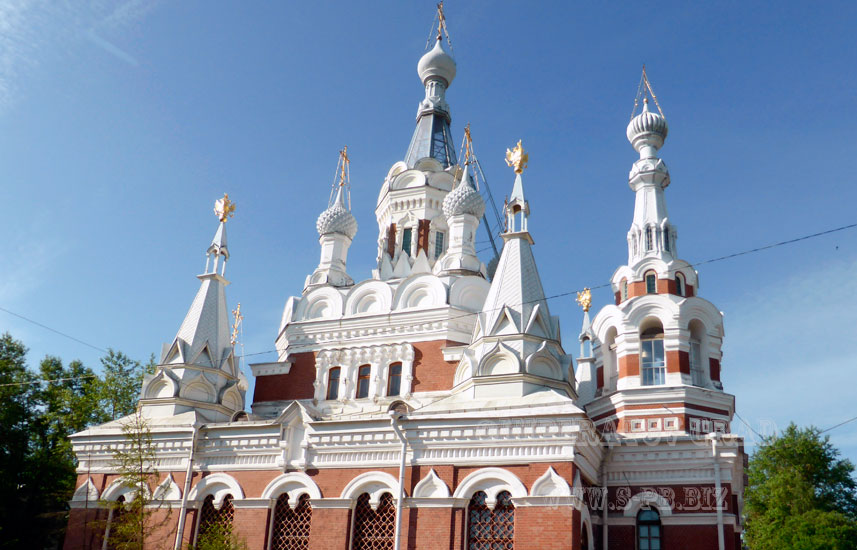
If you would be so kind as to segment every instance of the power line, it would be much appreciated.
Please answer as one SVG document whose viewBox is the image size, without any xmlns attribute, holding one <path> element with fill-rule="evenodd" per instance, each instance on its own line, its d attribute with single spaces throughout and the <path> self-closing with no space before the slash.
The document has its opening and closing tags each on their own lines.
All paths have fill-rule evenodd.
<svg viewBox="0 0 857 550">
<path fill-rule="evenodd" d="M 849 419 L 839 423 L 831 427 L 821 431 L 821 432 L 818 433 L 823 433 L 827 432 L 844 425 L 854 421 L 857 420 L 857 416 L 856 416 Z"/>
<path fill-rule="evenodd" d="M 31 381 L 26 382 L 8 383 L 0 384 L 0 387 L 17 386 L 39 384 L 44 383 L 48 383 L 69 381 L 93 378 L 97 377 L 97 375 L 93 374 L 91 375 L 85 375 L 77 377 L 71 377 L 52 379 L 39 379 Z"/>
<path fill-rule="evenodd" d="M 709 264 L 759 252 L 851 229 L 857 228 L 857 223 L 850 224 L 815 233 L 730 254 L 693 263 L 688 263 L 689 267 L 693 268 L 697 266 Z M 0 311 L 2 311 L 74 341 L 104 353 L 109 353 L 107 350 L 84 341 L 80 339 L 19 314 L 0 306 Z M 506 306 L 488 309 L 475 312 L 471 312 L 449 317 L 448 321 L 461 318 L 499 310 Z M 545 301 L 577 294 L 576 289 L 544 297 Z M 242 354 L 239 358 L 278 352 L 278 349 Z M 603 284 L 587 287 L 592 290 L 609 287 L 613 284 L 608 282 Z M 542 301 L 539 299 L 514 305 L 522 305 Z"/>
<path fill-rule="evenodd" d="M 84 341 L 75 337 L 65 333 L 29 318 L 4 308 L 0 306 L 0 311 L 2 311 L 28 322 L 64 337 L 104 353 L 109 353 L 108 351 L 102 348 Z"/>
</svg>

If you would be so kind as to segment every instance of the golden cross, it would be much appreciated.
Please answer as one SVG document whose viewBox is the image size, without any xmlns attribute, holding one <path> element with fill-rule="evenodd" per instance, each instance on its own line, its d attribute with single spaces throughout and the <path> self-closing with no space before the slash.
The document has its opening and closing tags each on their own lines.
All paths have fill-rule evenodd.
<svg viewBox="0 0 857 550">
<path fill-rule="evenodd" d="M 470 129 L 470 124 L 468 123 L 465 128 L 465 165 L 470 164 L 471 160 L 472 152 L 472 139 Z"/>
<path fill-rule="evenodd" d="M 437 40 L 442 40 L 442 31 L 446 29 L 445 16 L 443 10 L 443 2 L 442 0 L 437 4 L 438 16 L 438 29 Z"/>
<path fill-rule="evenodd" d="M 522 146 L 522 142 L 520 139 L 513 150 L 507 149 L 506 156 L 506 161 L 507 165 L 514 168 L 515 173 L 521 174 L 528 164 L 528 153 L 525 152 Z"/>
<path fill-rule="evenodd" d="M 340 181 L 339 185 L 342 186 L 346 185 L 348 178 L 348 169 L 350 165 L 350 160 L 347 154 L 347 146 L 344 146 L 343 150 L 340 153 L 341 168 L 340 177 Z"/>
<path fill-rule="evenodd" d="M 214 208 L 215 213 L 221 222 L 226 222 L 230 218 L 234 216 L 235 204 L 229 199 L 228 194 L 225 193 L 223 198 L 216 200 Z"/>
<path fill-rule="evenodd" d="M 233 310 L 232 313 L 234 317 L 234 322 L 232 327 L 231 340 L 231 345 L 234 346 L 237 341 L 238 331 L 243 319 L 243 315 L 241 313 L 241 305 L 242 304 L 238 303 L 236 309 Z"/>
<path fill-rule="evenodd" d="M 583 308 L 584 312 L 588 312 L 591 306 L 591 292 L 589 288 L 584 288 L 583 291 L 577 292 L 576 302 Z"/>
</svg>

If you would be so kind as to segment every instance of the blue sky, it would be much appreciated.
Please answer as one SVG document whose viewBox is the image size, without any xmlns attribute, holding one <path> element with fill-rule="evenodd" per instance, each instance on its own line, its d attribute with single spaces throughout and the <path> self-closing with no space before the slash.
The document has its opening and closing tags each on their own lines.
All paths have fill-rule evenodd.
<svg viewBox="0 0 857 550">
<path fill-rule="evenodd" d="M 356 279 L 367 278 L 375 260 L 375 199 L 388 168 L 405 154 L 423 91 L 415 71 L 433 18 L 434 2 L 62 2 L 11 0 L 0 4 L 0 145 L 4 214 L 0 223 L 4 254 L 0 276 L 0 305 L 102 348 L 111 347 L 143 360 L 173 338 L 197 288 L 205 250 L 216 228 L 211 203 L 226 190 L 239 206 L 230 226 L 229 304 L 243 303 L 245 352 L 271 350 L 285 299 L 299 292 L 319 259 L 315 219 L 325 207 L 340 147 L 350 146 L 353 208 L 361 228 L 350 250 L 349 270 Z M 448 94 L 456 142 L 468 121 L 490 186 L 499 200 L 512 189 L 513 174 L 503 163 L 504 150 L 522 138 L 531 158 L 524 177 L 539 268 L 548 295 L 603 284 L 626 258 L 626 235 L 634 206 L 626 175 L 636 155 L 624 136 L 643 62 L 671 127 L 662 155 L 673 175 L 667 198 L 681 257 L 695 262 L 857 222 L 853 160 L 857 155 L 857 50 L 852 39 L 857 7 L 853 2 L 763 4 L 750 2 L 643 4 L 449 2 L 446 9 L 459 73 Z M 700 267 L 701 293 L 725 312 L 724 385 L 737 396 L 738 413 L 760 432 L 794 422 L 828 427 L 856 415 L 857 353 L 857 229 Z M 100 353 L 0 311 L 0 326 L 28 344 L 32 365 L 47 353 L 97 366 Z M 576 353 L 581 313 L 569 296 L 550 303 L 563 320 L 566 350 Z M 833 442 L 857 462 L 857 421 L 831 431 Z M 611 300 L 604 290 L 595 293 L 596 309 Z"/>
</svg>

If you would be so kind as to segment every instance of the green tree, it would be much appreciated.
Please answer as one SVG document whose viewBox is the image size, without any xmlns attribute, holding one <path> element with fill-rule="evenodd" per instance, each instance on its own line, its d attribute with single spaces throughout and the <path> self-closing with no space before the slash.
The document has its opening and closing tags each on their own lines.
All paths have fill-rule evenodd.
<svg viewBox="0 0 857 550">
<path fill-rule="evenodd" d="M 19 548 L 28 540 L 29 530 L 26 526 L 27 518 L 22 508 L 28 492 L 28 469 L 30 458 L 30 431 L 35 417 L 34 408 L 37 403 L 37 387 L 34 375 L 27 371 L 25 362 L 27 349 L 20 341 L 14 339 L 8 332 L 0 336 L 0 405 L 0 463 L 0 548 Z"/>
<path fill-rule="evenodd" d="M 131 414 L 135 411 L 141 387 L 143 376 L 143 367 L 140 362 L 131 359 L 121 352 L 109 349 L 107 355 L 101 358 L 103 370 L 103 390 L 101 394 L 104 409 L 110 419 L 114 420 Z"/>
<path fill-rule="evenodd" d="M 247 546 L 245 541 L 236 535 L 232 526 L 217 523 L 208 527 L 204 532 L 200 533 L 195 544 L 188 547 L 188 550 L 246 550 Z"/>
<path fill-rule="evenodd" d="M 748 472 L 749 482 L 745 492 L 745 539 L 751 550 L 857 550 L 857 485 L 853 476 L 854 465 L 846 459 L 840 459 L 838 451 L 816 427 L 802 428 L 791 423 L 781 435 L 766 438 L 750 460 Z"/>
<path fill-rule="evenodd" d="M 123 484 L 133 490 L 133 499 L 124 503 L 112 503 L 114 520 L 110 522 L 110 545 L 118 550 L 140 550 L 156 546 L 159 541 L 153 541 L 153 535 L 160 530 L 169 520 L 169 510 L 158 520 L 156 515 L 161 508 L 160 501 L 155 499 L 153 493 L 157 486 L 159 478 L 159 473 L 156 468 L 156 448 L 152 440 L 152 435 L 147 421 L 139 410 L 124 421 L 122 429 L 125 440 L 125 444 L 113 450 L 113 462 Z"/>
</svg>

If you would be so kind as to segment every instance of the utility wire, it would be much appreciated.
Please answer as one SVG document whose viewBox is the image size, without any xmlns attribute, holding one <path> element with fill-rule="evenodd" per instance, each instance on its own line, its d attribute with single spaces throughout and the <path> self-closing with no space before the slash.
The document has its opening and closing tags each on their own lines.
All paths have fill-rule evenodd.
<svg viewBox="0 0 857 550">
<path fill-rule="evenodd" d="M 27 382 L 7 383 L 0 384 L 0 387 L 19 386 L 46 383 L 60 382 L 78 380 L 92 378 L 94 378 L 98 376 L 93 374 L 91 375 L 85 375 L 77 377 L 71 377 L 52 379 L 39 379 Z"/>
<path fill-rule="evenodd" d="M 690 268 L 726 260 L 767 250 L 855 228 L 857 228 L 857 223 L 850 224 L 803 236 L 722 256 L 687 264 Z M 89 343 L 5 308 L 0 306 L 0 310 L 28 322 L 79 343 L 104 353 L 109 353 L 107 350 Z M 461 318 L 499 310 L 499 307 L 449 317 L 448 320 L 453 320 Z M 544 297 L 544 301 L 576 294 L 577 290 L 573 290 Z M 257 352 L 241 354 L 240 358 L 277 352 L 280 350 L 274 349 Z M 587 288 L 593 290 L 610 287 L 612 283 L 606 283 Z M 539 299 L 516 305 L 542 301 Z"/>
<path fill-rule="evenodd" d="M 827 432 L 844 425 L 854 421 L 857 420 L 857 416 L 856 416 L 849 419 L 839 423 L 831 427 L 821 431 L 821 432 L 818 433 L 823 433 Z"/>
</svg>

